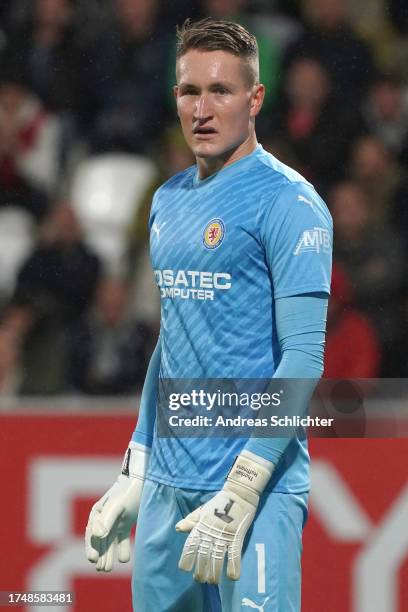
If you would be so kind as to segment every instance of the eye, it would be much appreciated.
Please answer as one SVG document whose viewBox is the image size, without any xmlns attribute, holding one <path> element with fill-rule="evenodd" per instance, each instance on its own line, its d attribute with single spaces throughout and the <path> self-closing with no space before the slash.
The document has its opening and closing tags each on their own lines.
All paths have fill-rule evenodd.
<svg viewBox="0 0 408 612">
<path fill-rule="evenodd" d="M 220 95 L 225 95 L 229 93 L 230 93 L 229 90 L 224 87 L 217 87 L 215 91 L 215 93 L 219 94 Z"/>
<path fill-rule="evenodd" d="M 181 91 L 181 95 L 184 96 L 193 96 L 198 95 L 198 91 L 195 89 L 191 87 L 186 87 L 188 88 L 183 88 Z"/>
</svg>

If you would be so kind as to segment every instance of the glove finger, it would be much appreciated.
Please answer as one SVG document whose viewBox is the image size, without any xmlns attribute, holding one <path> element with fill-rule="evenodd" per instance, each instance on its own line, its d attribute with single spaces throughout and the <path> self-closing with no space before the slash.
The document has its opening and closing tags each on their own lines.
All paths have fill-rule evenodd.
<svg viewBox="0 0 408 612">
<path fill-rule="evenodd" d="M 96 515 L 92 525 L 92 533 L 95 537 L 104 538 L 110 533 L 115 523 L 120 517 L 120 516 L 123 511 L 123 504 L 117 500 L 112 501 L 108 501 L 104 506 L 101 512 Z"/>
<path fill-rule="evenodd" d="M 233 580 L 238 580 L 240 577 L 241 562 L 241 558 L 243 539 L 239 544 L 235 540 L 229 545 L 228 550 L 227 577 Z"/>
<path fill-rule="evenodd" d="M 117 550 L 117 539 L 115 538 L 110 544 L 107 548 L 107 550 L 105 556 L 105 560 L 104 571 L 107 572 L 111 572 L 113 568 L 116 550 Z"/>
<path fill-rule="evenodd" d="M 98 513 L 96 509 L 95 509 L 97 504 L 94 504 L 89 515 L 89 516 L 85 531 L 85 543 L 86 555 L 89 561 L 96 563 L 99 557 L 99 544 L 96 538 L 93 537 L 92 532 L 93 524 L 96 517 Z"/>
<path fill-rule="evenodd" d="M 99 553 L 94 549 L 93 548 L 89 548 L 87 549 L 86 550 L 86 554 L 87 558 L 91 563 L 95 563 L 97 562 L 99 557 Z"/>
<path fill-rule="evenodd" d="M 209 577 L 210 571 L 211 560 L 212 550 L 212 540 L 208 536 L 201 534 L 200 541 L 198 549 L 196 562 L 194 575 L 193 576 L 196 581 L 203 583 L 207 582 Z"/>
<path fill-rule="evenodd" d="M 93 563 L 97 563 L 99 556 L 99 548 L 97 544 L 92 537 L 92 528 L 89 520 L 85 532 L 85 546 L 86 556 L 89 561 Z"/>
<path fill-rule="evenodd" d="M 117 530 L 115 525 L 110 532 L 107 537 L 101 540 L 101 548 L 103 551 L 100 567 L 100 571 L 110 572 L 112 570 L 116 553 L 117 537 Z"/>
<path fill-rule="evenodd" d="M 179 569 L 189 572 L 193 569 L 196 559 L 199 543 L 199 535 L 196 530 L 193 530 L 188 537 L 184 545 L 182 553 L 178 565 Z"/>
<path fill-rule="evenodd" d="M 106 494 L 96 502 L 93 506 L 91 512 L 91 516 L 93 516 L 93 517 L 97 514 L 101 513 L 102 510 L 108 498 L 108 494 Z"/>
<path fill-rule="evenodd" d="M 213 548 L 211 554 L 208 576 L 208 580 L 207 580 L 209 584 L 218 584 L 221 578 L 224 562 L 226 550 L 226 546 L 225 543 L 217 539 L 213 544 Z"/>
<path fill-rule="evenodd" d="M 130 534 L 122 533 L 118 535 L 118 540 L 117 553 L 119 562 L 124 563 L 129 562 L 131 555 L 130 538 Z"/>
<path fill-rule="evenodd" d="M 104 570 L 105 562 L 105 558 L 107 546 L 107 542 L 106 539 L 99 539 L 99 558 L 96 565 L 96 570 L 98 571 L 102 571 Z"/>
<path fill-rule="evenodd" d="M 196 526 L 200 519 L 200 514 L 202 507 L 202 505 L 177 523 L 175 527 L 176 531 L 183 532 L 189 532 Z"/>
</svg>

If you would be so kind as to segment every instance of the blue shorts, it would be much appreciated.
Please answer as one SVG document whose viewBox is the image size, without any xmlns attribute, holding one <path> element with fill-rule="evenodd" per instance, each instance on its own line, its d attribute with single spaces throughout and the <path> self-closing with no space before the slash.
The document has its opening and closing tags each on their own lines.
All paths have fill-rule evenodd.
<svg viewBox="0 0 408 612">
<path fill-rule="evenodd" d="M 144 487 L 136 533 L 133 576 L 132 581 L 133 607 L 136 612 L 232 612 L 255 609 L 261 612 L 300 612 L 302 532 L 307 516 L 307 494 L 266 493 L 262 496 L 254 522 L 246 537 L 243 550 L 240 580 L 230 581 L 224 574 L 219 586 L 203 585 L 194 581 L 192 574 L 178 569 L 178 563 L 187 534 L 175 532 L 175 524 L 193 510 L 210 499 L 215 492 L 202 492 L 176 488 L 147 480 Z"/>
</svg>

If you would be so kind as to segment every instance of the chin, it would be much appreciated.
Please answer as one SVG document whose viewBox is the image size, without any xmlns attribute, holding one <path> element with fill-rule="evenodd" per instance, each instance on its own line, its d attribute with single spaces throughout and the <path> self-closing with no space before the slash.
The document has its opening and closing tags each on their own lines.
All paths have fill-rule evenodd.
<svg viewBox="0 0 408 612">
<path fill-rule="evenodd" d="M 193 146 L 192 150 L 195 156 L 204 158 L 211 157 L 217 157 L 222 155 L 224 151 L 221 147 L 209 142 L 201 142 L 203 143 L 198 143 Z"/>
</svg>

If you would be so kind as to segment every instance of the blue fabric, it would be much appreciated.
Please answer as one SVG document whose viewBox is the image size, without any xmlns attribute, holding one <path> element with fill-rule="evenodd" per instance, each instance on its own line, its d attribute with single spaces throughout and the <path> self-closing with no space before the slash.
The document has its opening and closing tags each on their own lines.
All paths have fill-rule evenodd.
<svg viewBox="0 0 408 612">
<path fill-rule="evenodd" d="M 145 446 L 150 448 L 152 446 L 156 414 L 157 395 L 159 374 L 160 373 L 161 351 L 160 336 L 152 354 L 147 371 L 141 397 L 138 419 L 136 428 L 132 436 L 132 440 Z"/>
<path fill-rule="evenodd" d="M 255 151 L 204 180 L 197 181 L 197 171 L 195 166 L 173 177 L 157 191 L 153 200 L 150 221 L 151 235 L 150 244 L 152 264 L 161 295 L 162 374 L 163 378 L 270 378 L 280 362 L 274 311 L 274 299 L 309 292 L 330 292 L 330 282 L 332 225 L 330 215 L 324 203 L 310 184 L 297 173 L 281 163 L 259 146 Z M 219 221 L 219 240 L 207 245 L 205 230 L 214 219 Z"/>
<path fill-rule="evenodd" d="M 224 574 L 219 587 L 212 585 L 202 585 L 194 581 L 192 574 L 178 570 L 178 563 L 187 535 L 175 532 L 174 526 L 182 518 L 212 497 L 215 491 L 202 492 L 175 488 L 147 480 L 144 487 L 137 527 L 132 585 L 134 611 L 145 612 L 170 610 L 189 612 L 234 612 L 246 606 L 245 599 L 259 606 L 266 602 L 265 610 L 276 610 L 288 612 L 300 612 L 302 531 L 307 517 L 307 494 L 263 493 L 255 519 L 244 543 L 241 568 L 241 578 L 237 581 L 230 581 Z M 264 556 L 265 568 L 263 572 L 260 555 Z"/>
<path fill-rule="evenodd" d="M 150 244 L 152 265 L 161 296 L 161 352 L 160 377 L 165 379 L 272 378 L 281 362 L 283 345 L 279 336 L 277 310 L 280 299 L 307 293 L 328 293 L 330 285 L 332 222 L 326 206 L 314 189 L 304 178 L 258 146 L 255 151 L 204 180 L 198 180 L 195 166 L 175 176 L 162 186 L 154 196 L 150 220 Z M 183 488 L 210 490 L 220 488 L 235 457 L 247 443 L 247 439 L 238 437 L 214 438 L 158 437 L 155 431 L 148 476 L 155 481 Z M 288 445 L 281 471 L 276 471 L 282 478 L 274 483 L 276 491 L 298 493 L 308 490 L 308 454 L 303 446 L 294 439 Z M 141 433 L 151 435 L 142 426 Z"/>
<path fill-rule="evenodd" d="M 158 483 L 146 480 L 143 491 L 136 529 L 135 549 L 132 582 L 133 609 L 138 612 L 145 612 L 173 610 L 183 612 L 221 612 L 220 599 L 217 588 L 209 585 L 202 585 L 195 581 L 191 573 L 187 573 L 178 569 L 178 562 L 187 535 L 175 532 L 175 524 L 193 510 L 210 499 L 214 493 L 194 491 L 184 491 Z"/>
<path fill-rule="evenodd" d="M 288 379 L 302 379 L 291 386 L 291 400 L 296 403 L 291 405 L 291 414 L 305 414 L 311 397 L 318 380 L 322 375 L 324 367 L 324 349 L 328 299 L 327 294 L 310 294 L 277 299 L 275 303 L 275 312 L 278 336 L 280 344 L 282 357 L 273 378 Z M 251 438 L 246 445 L 246 449 L 268 460 L 272 461 L 275 465 L 279 463 L 283 453 L 291 441 L 290 438 Z M 300 442 L 306 452 L 306 442 Z"/>
</svg>

